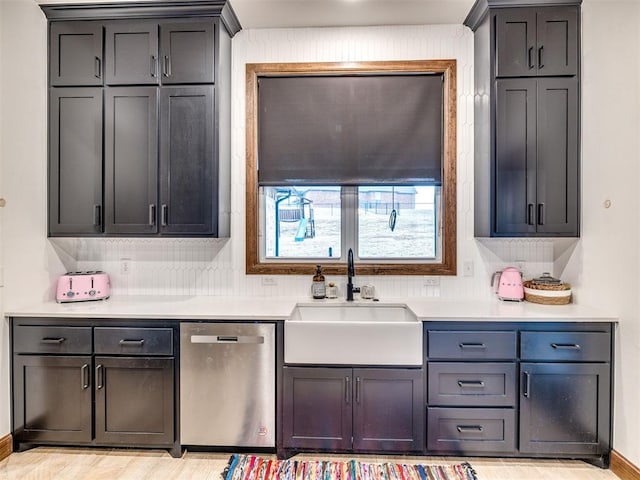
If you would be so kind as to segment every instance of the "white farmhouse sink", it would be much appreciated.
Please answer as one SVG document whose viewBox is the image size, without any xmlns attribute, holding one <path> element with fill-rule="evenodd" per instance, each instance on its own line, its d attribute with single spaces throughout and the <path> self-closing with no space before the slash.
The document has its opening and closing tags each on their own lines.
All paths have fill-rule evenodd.
<svg viewBox="0 0 640 480">
<path fill-rule="evenodd" d="M 422 365 L 422 324 L 407 306 L 395 305 L 353 303 L 349 304 L 297 305 L 290 317 L 285 322 L 285 363 L 292 364 L 386 365 Z"/>
</svg>

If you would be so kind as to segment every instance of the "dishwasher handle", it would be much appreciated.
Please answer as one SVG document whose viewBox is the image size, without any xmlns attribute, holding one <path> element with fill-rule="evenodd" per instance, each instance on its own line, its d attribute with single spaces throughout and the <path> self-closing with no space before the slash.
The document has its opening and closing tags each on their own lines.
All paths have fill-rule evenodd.
<svg viewBox="0 0 640 480">
<path fill-rule="evenodd" d="M 241 335 L 237 336 L 233 335 L 191 335 L 190 339 L 192 344 L 264 344 L 264 336 L 247 336 Z"/>
</svg>

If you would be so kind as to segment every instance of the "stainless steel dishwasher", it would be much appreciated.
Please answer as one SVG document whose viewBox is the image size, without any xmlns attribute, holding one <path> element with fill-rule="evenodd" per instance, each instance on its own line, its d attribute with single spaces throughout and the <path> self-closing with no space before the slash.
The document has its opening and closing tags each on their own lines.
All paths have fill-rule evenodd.
<svg viewBox="0 0 640 480">
<path fill-rule="evenodd" d="M 180 406 L 181 444 L 199 446 L 259 447 L 275 447 L 275 325 L 250 323 L 206 323 L 184 322 L 180 328 Z"/>
</svg>

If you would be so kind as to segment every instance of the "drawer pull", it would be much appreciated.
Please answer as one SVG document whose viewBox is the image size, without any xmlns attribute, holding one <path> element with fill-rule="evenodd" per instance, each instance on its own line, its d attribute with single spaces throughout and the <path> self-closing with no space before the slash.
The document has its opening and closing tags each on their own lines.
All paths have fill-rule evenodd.
<svg viewBox="0 0 640 480">
<path fill-rule="evenodd" d="M 134 340 L 123 339 L 119 341 L 119 344 L 123 346 L 143 346 L 144 342 L 144 339 Z"/>
<path fill-rule="evenodd" d="M 459 346 L 462 349 L 485 349 L 486 345 L 483 343 L 460 343 Z"/>
<path fill-rule="evenodd" d="M 463 433 L 479 433 L 483 432 L 483 427 L 478 425 L 458 425 L 457 428 L 458 432 Z"/>
<path fill-rule="evenodd" d="M 472 381 L 460 380 L 459 379 L 458 384 L 461 388 L 483 388 L 486 386 L 485 385 L 484 381 Z"/>
<path fill-rule="evenodd" d="M 62 337 L 54 338 L 48 337 L 46 337 L 41 340 L 41 343 L 48 344 L 55 344 L 59 345 L 63 343 L 66 339 Z"/>
<path fill-rule="evenodd" d="M 580 348 L 582 347 L 578 344 L 566 344 L 552 343 L 551 346 L 552 348 L 557 349 L 578 350 L 582 349 Z"/>
</svg>

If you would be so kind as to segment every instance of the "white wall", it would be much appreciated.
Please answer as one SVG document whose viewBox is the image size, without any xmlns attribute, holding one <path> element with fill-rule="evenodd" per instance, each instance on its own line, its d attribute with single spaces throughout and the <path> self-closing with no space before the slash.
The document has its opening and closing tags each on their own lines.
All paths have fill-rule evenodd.
<svg viewBox="0 0 640 480">
<path fill-rule="evenodd" d="M 565 277 L 577 287 L 577 297 L 620 315 L 620 322 L 616 338 L 614 448 L 636 465 L 640 465 L 640 442 L 637 435 L 640 425 L 638 366 L 640 362 L 640 308 L 639 303 L 640 221 L 640 92 L 640 4 L 635 1 L 607 1 L 587 0 L 583 3 L 582 138 L 582 240 L 566 268 Z M 611 200 L 611 208 L 603 207 L 606 200 Z"/>
<path fill-rule="evenodd" d="M 9 373 L 9 366 L 8 331 L 6 322 L 0 321 L 0 385 L 8 385 Z M 0 46 L 0 112 L 4 112 L 4 96 L 2 87 L 6 70 L 4 67 L 4 55 L 3 50 Z M 0 115 L 0 197 L 3 196 L 2 168 L 3 160 L 3 124 L 5 120 L 3 115 Z M 4 10 L 4 4 L 0 1 L 0 45 L 6 44 L 7 39 L 4 35 L 5 30 L 4 26 L 7 16 Z M 0 388 L 0 413 L 8 411 L 10 405 L 8 388 Z M 7 415 L 1 414 L 0 417 L 0 435 L 7 433 L 10 429 Z M 2 242 L 2 235 L 3 213 L 0 209 L 0 277 L 2 276 L 3 255 Z M 2 288 L 2 278 L 0 278 L 0 316 L 3 314 L 3 301 L 4 288 Z"/>
</svg>

